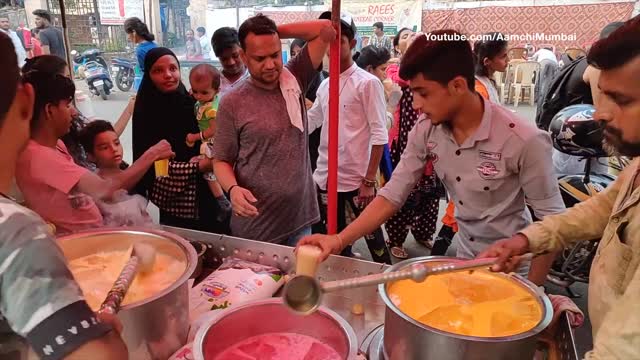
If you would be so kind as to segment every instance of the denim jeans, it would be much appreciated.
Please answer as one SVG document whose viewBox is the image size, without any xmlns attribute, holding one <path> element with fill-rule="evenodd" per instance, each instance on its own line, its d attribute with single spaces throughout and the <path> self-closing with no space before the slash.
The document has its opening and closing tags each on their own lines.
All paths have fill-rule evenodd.
<svg viewBox="0 0 640 360">
<path fill-rule="evenodd" d="M 297 246 L 298 242 L 304 237 L 312 234 L 312 230 L 311 226 L 308 226 L 304 228 L 295 233 L 288 237 L 286 241 L 286 245 L 294 247 Z"/>
</svg>

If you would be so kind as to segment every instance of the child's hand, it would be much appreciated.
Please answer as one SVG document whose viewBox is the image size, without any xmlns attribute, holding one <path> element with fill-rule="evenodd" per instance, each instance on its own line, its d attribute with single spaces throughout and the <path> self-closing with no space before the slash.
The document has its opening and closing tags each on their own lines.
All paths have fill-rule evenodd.
<svg viewBox="0 0 640 360">
<path fill-rule="evenodd" d="M 168 159 L 172 158 L 176 155 L 172 150 L 170 143 L 165 140 L 162 140 L 148 150 L 152 155 L 152 157 L 156 160 Z"/>
<path fill-rule="evenodd" d="M 200 135 L 199 134 L 191 133 L 192 134 L 188 134 L 186 138 L 186 142 L 189 147 L 193 147 L 198 140 L 200 139 Z"/>
<path fill-rule="evenodd" d="M 136 100 L 136 95 L 134 95 L 130 97 L 127 107 L 128 112 L 131 114 L 133 114 L 134 109 Z"/>
</svg>

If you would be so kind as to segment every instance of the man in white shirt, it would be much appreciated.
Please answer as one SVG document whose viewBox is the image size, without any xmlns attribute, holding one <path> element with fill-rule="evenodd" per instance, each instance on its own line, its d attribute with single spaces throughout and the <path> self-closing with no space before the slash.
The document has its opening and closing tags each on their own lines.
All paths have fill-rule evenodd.
<svg viewBox="0 0 640 360">
<path fill-rule="evenodd" d="M 355 35 L 356 29 L 350 16 L 343 13 L 341 17 L 341 33 L 340 86 L 339 84 L 340 102 L 338 173 L 338 227 L 341 231 L 350 223 L 349 214 L 358 215 L 375 197 L 376 176 L 383 152 L 384 145 L 389 141 L 386 125 L 386 104 L 383 85 L 377 77 L 360 68 L 353 62 L 351 53 L 356 44 Z M 308 112 L 310 132 L 322 126 L 317 167 L 313 175 L 314 181 L 318 188 L 321 217 L 326 224 L 327 218 L 328 136 L 328 120 L 329 80 L 325 80 L 318 89 L 313 107 Z M 379 227 L 371 234 L 365 237 L 374 261 L 391 263 L 389 254 L 382 231 Z M 330 12 L 326 12 L 321 15 L 320 19 L 330 19 Z M 346 248 L 342 255 L 351 256 L 351 248 Z"/>
<path fill-rule="evenodd" d="M 529 60 L 533 61 L 537 61 L 542 63 L 545 59 L 546 60 L 556 63 L 554 64 L 558 64 L 558 61 L 556 56 L 551 49 L 545 48 L 541 48 L 535 53 L 533 55 Z"/>
<path fill-rule="evenodd" d="M 26 52 L 23 46 L 21 41 L 16 32 L 12 31 L 10 28 L 10 22 L 8 18 L 4 16 L 0 16 L 0 31 L 6 34 L 11 39 L 14 46 L 18 62 L 18 66 L 21 67 L 24 65 L 26 57 Z"/>
<path fill-rule="evenodd" d="M 220 62 L 222 69 L 221 73 L 220 94 L 221 97 L 243 79 L 249 76 L 249 72 L 241 59 L 241 55 L 242 51 L 237 30 L 229 27 L 222 27 L 215 31 L 211 39 L 211 45 L 215 56 Z"/>
<path fill-rule="evenodd" d="M 555 76 L 559 68 L 558 61 L 552 50 L 547 48 L 540 48 L 533 56 L 528 59 L 531 61 L 536 61 L 540 63 L 540 70 L 538 78 L 535 85 L 535 98 L 536 102 L 543 98 L 548 90 L 549 87 L 552 80 Z"/>
<path fill-rule="evenodd" d="M 201 46 L 203 59 L 208 60 L 212 59 L 211 58 L 211 54 L 212 50 L 210 42 L 210 40 L 206 34 L 206 29 L 203 27 L 199 27 L 196 29 L 197 33 L 197 37 L 199 41 Z"/>
</svg>

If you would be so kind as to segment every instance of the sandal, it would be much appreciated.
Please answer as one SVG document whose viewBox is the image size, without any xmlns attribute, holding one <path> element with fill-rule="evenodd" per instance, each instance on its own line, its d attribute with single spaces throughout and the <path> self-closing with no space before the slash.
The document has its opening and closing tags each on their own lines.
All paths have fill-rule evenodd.
<svg viewBox="0 0 640 360">
<path fill-rule="evenodd" d="M 396 258 L 403 259 L 407 259 L 409 256 L 405 249 L 401 247 L 392 247 L 390 250 L 391 254 Z"/>
</svg>

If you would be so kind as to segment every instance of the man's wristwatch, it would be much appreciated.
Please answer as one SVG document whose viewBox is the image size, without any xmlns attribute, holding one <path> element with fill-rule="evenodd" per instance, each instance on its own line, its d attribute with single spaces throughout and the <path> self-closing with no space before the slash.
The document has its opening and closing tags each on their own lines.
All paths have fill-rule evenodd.
<svg viewBox="0 0 640 360">
<path fill-rule="evenodd" d="M 364 178 L 361 183 L 367 187 L 376 187 L 377 183 L 377 181 L 375 180 L 370 180 L 366 178 Z"/>
</svg>

